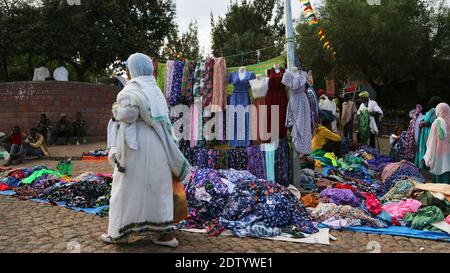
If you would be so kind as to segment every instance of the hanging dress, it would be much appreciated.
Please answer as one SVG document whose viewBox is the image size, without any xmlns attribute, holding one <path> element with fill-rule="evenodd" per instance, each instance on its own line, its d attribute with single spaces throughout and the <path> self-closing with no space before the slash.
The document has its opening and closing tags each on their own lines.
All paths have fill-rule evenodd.
<svg viewBox="0 0 450 273">
<path fill-rule="evenodd" d="M 211 112 L 221 112 L 225 110 L 227 99 L 227 78 L 226 63 L 225 58 L 221 57 L 214 60 L 213 84 L 213 90 L 211 106 L 212 104 Z"/>
<path fill-rule="evenodd" d="M 205 112 L 205 116 L 210 116 L 211 110 L 209 106 L 211 105 L 213 93 L 213 84 L 214 70 L 215 60 L 211 58 L 206 61 L 205 66 L 202 77 L 204 83 L 201 89 L 201 94 L 203 103 L 203 107 Z"/>
<path fill-rule="evenodd" d="M 194 102 L 194 93 L 195 75 L 195 71 L 197 66 L 197 62 L 193 61 L 187 61 L 184 68 L 183 75 L 181 89 L 181 98 L 182 98 L 181 102 L 186 105 L 192 105 Z"/>
<path fill-rule="evenodd" d="M 290 99 L 288 105 L 286 124 L 286 127 L 291 128 L 292 143 L 293 143 L 296 151 L 300 154 L 310 154 L 312 151 L 312 146 L 311 141 L 312 137 L 311 124 L 311 113 L 309 102 L 306 93 L 306 85 L 307 73 L 301 70 L 297 76 L 291 72 L 287 71 L 282 78 L 282 83 L 288 87 L 290 91 Z"/>
<path fill-rule="evenodd" d="M 417 144 L 415 138 L 415 136 L 416 122 L 420 115 L 421 115 L 422 109 L 421 105 L 416 105 L 416 110 L 415 110 L 409 126 L 407 130 L 407 133 L 404 145 L 404 155 L 403 159 L 413 162 L 415 158 L 415 155 L 417 151 Z"/>
<path fill-rule="evenodd" d="M 174 70 L 172 82 L 172 87 L 169 99 L 169 102 L 170 106 L 175 106 L 181 103 L 182 98 L 181 94 L 181 90 L 183 77 L 184 65 L 185 67 L 185 62 L 181 61 L 176 61 L 174 66 Z"/>
<path fill-rule="evenodd" d="M 268 90 L 269 78 L 263 78 L 259 79 L 254 79 L 249 82 L 251 87 L 253 100 L 252 99 L 253 108 L 251 108 L 251 118 L 250 122 L 251 126 L 252 145 L 258 145 L 269 140 L 267 139 L 262 140 L 261 137 L 262 137 L 261 132 L 269 132 L 267 129 L 267 120 L 266 101 L 265 97 L 266 97 Z"/>
<path fill-rule="evenodd" d="M 166 66 L 166 78 L 165 87 L 164 91 L 166 99 L 170 98 L 171 93 L 172 89 L 173 78 L 174 72 L 175 61 L 167 61 Z"/>
<path fill-rule="evenodd" d="M 287 135 L 287 129 L 285 125 L 286 119 L 287 110 L 288 102 L 288 98 L 285 86 L 282 82 L 283 75 L 286 73 L 285 69 L 281 68 L 278 74 L 274 68 L 273 68 L 267 71 L 269 79 L 269 88 L 268 93 L 266 97 L 267 113 L 268 127 L 268 132 L 271 132 L 271 106 L 275 106 L 275 105 L 279 107 L 278 128 L 273 128 L 278 131 L 279 139 L 285 138 Z M 275 141 L 276 139 L 270 140 Z"/>
<path fill-rule="evenodd" d="M 235 107 L 236 111 L 227 111 L 227 138 L 231 147 L 246 147 L 250 146 L 250 131 L 249 133 L 250 123 L 249 114 L 246 107 L 250 104 L 249 93 L 250 86 L 249 81 L 255 79 L 256 77 L 254 73 L 247 71 L 246 70 L 245 75 L 241 80 L 239 72 L 234 72 L 229 75 L 228 81 L 234 85 L 234 90 L 232 95 L 230 98 L 230 105 Z M 241 113 L 238 112 L 240 108 Z M 237 106 L 241 107 L 236 108 Z"/>
<path fill-rule="evenodd" d="M 311 125 L 312 131 L 313 133 L 316 127 L 319 123 L 319 106 L 318 99 L 316 95 L 316 91 L 315 91 L 313 86 L 308 86 L 307 91 L 308 100 L 310 105 L 311 113 Z"/>
</svg>

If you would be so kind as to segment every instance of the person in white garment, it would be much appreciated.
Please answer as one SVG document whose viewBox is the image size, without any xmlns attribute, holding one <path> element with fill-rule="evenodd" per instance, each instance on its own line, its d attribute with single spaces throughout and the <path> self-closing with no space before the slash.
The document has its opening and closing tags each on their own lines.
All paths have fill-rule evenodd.
<svg viewBox="0 0 450 273">
<path fill-rule="evenodd" d="M 69 79 L 69 73 L 67 69 L 65 68 L 63 64 L 59 64 L 61 65 L 55 69 L 53 73 L 53 77 L 55 81 L 68 81 Z"/>
<path fill-rule="evenodd" d="M 376 148 L 376 138 L 379 133 L 377 123 L 383 115 L 383 111 L 377 103 L 377 102 L 369 98 L 369 92 L 364 91 L 359 94 L 359 96 L 362 102 L 358 110 L 357 114 L 359 118 L 359 129 L 360 139 L 361 143 L 366 144 L 368 139 L 371 147 Z M 365 121 L 362 119 L 366 119 Z"/>
<path fill-rule="evenodd" d="M 45 66 L 41 65 L 41 66 L 35 69 L 34 72 L 33 81 L 44 81 L 49 78 L 51 77 L 50 71 Z"/>
<path fill-rule="evenodd" d="M 172 136 L 173 129 L 169 117 L 169 110 L 164 96 L 159 87 L 153 74 L 153 64 L 149 57 L 139 52 L 130 56 L 127 62 L 127 70 L 130 80 L 118 95 L 117 100 L 113 107 L 114 122 L 109 122 L 108 144 L 111 148 L 108 157 L 114 168 L 110 204 L 108 233 L 103 235 L 99 238 L 106 243 L 128 243 L 131 235 L 150 235 L 157 238 L 153 240 L 155 244 L 172 247 L 178 247 L 178 240 L 172 235 L 174 215 L 173 194 L 173 177 L 181 181 L 187 177 L 190 165 L 178 148 Z"/>
<path fill-rule="evenodd" d="M 335 134 L 338 131 L 337 126 L 337 119 L 339 116 L 337 109 L 336 103 L 332 100 L 331 100 L 327 94 L 324 94 L 320 96 L 319 103 L 319 108 L 320 110 L 324 110 L 332 112 L 332 113 L 335 118 L 335 119 L 332 123 L 332 130 Z"/>
</svg>

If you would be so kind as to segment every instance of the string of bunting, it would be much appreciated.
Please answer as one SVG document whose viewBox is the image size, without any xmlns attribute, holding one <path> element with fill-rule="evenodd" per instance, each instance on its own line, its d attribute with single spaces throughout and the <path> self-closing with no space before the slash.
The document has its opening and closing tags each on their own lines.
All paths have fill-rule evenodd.
<svg viewBox="0 0 450 273">
<path fill-rule="evenodd" d="M 309 26 L 316 28 L 321 42 L 323 43 L 323 48 L 329 51 L 334 61 L 336 57 L 336 53 L 333 48 L 330 42 L 326 36 L 323 30 L 320 26 L 319 21 L 309 0 L 299 0 L 299 1 L 302 5 L 303 12 L 307 22 Z"/>
</svg>

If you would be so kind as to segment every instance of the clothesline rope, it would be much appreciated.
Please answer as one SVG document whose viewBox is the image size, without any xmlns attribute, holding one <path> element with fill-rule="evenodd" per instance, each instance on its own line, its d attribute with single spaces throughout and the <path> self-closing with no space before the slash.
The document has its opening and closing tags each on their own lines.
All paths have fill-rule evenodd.
<svg viewBox="0 0 450 273">
<path fill-rule="evenodd" d="M 242 52 L 238 54 L 223 56 L 221 57 L 227 59 L 234 57 L 242 57 L 247 55 L 254 54 L 256 53 L 258 56 L 258 51 L 260 56 L 261 53 L 259 53 L 263 50 L 274 48 L 278 47 L 278 45 L 273 45 L 271 46 L 265 47 L 258 49 L 246 52 Z M 161 63 L 165 63 L 169 60 L 159 60 L 157 61 Z M 283 42 L 287 41 L 287 39 L 284 41 Z M 293 38 L 292 38 L 292 39 L 296 40 Z M 243 60 L 240 61 L 243 62 Z M 259 56 L 258 57 L 259 59 Z"/>
</svg>

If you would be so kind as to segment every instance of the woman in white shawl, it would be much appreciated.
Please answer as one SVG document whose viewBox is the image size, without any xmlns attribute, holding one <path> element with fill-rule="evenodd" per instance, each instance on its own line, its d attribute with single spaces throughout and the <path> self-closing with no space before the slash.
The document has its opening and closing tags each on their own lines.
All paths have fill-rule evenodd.
<svg viewBox="0 0 450 273">
<path fill-rule="evenodd" d="M 130 56 L 127 62 L 127 70 L 130 80 L 118 95 L 117 100 L 113 107 L 113 115 L 116 122 L 108 125 L 108 144 L 110 148 L 109 158 L 114 167 L 112 189 L 110 202 L 108 234 L 103 234 L 100 239 L 107 243 L 127 243 L 129 234 L 159 235 L 152 241 L 156 244 L 173 247 L 178 246 L 178 242 L 172 234 L 174 227 L 172 223 L 174 213 L 172 179 L 174 177 L 181 181 L 186 177 L 189 169 L 189 164 L 178 148 L 171 134 L 172 130 L 167 104 L 163 94 L 157 84 L 153 72 L 153 65 L 151 59 L 143 54 L 137 53 Z"/>
</svg>

